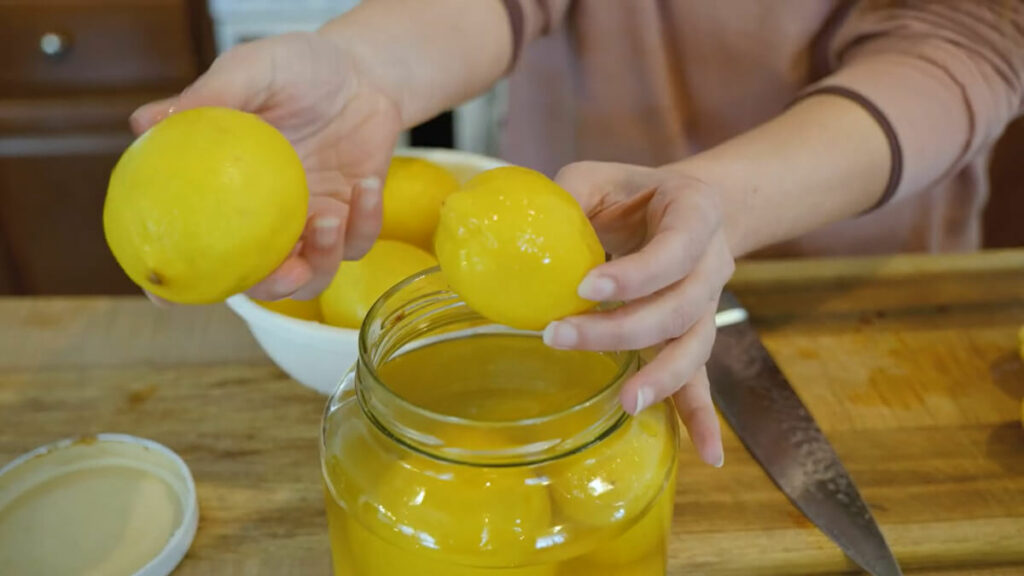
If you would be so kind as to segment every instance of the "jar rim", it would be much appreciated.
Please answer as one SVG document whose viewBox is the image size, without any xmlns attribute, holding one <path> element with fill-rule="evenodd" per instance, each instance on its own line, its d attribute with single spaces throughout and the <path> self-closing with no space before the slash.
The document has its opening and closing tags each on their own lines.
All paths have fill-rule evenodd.
<svg viewBox="0 0 1024 576">
<path fill-rule="evenodd" d="M 460 426 L 469 428 L 497 430 L 523 429 L 542 426 L 571 418 L 586 410 L 600 410 L 602 401 L 609 404 L 606 417 L 608 424 L 593 434 L 593 438 L 563 451 L 560 455 L 572 453 L 596 440 L 620 426 L 625 414 L 618 400 L 617 386 L 635 369 L 639 358 L 638 351 L 622 351 L 620 359 L 616 360 L 617 368 L 613 376 L 585 399 L 559 410 L 531 417 L 506 421 L 484 420 L 444 413 L 423 406 L 405 397 L 393 389 L 380 377 L 374 356 L 374 344 L 371 340 L 370 328 L 373 321 L 379 316 L 386 305 L 401 293 L 415 284 L 431 278 L 437 278 L 446 283 L 438 265 L 411 275 L 390 288 L 371 306 L 360 328 L 358 342 L 358 361 L 355 369 L 357 373 L 365 371 L 357 380 L 362 381 L 364 375 L 374 382 L 373 393 L 383 395 L 385 401 L 403 411 L 438 424 Z M 396 436 L 393 428 L 379 421 L 359 390 L 363 386 L 357 385 L 356 390 L 360 405 L 365 415 L 388 435 Z M 536 336 L 539 332 L 507 329 L 503 334 Z M 448 287 L 451 301 L 459 301 L 457 294 Z M 449 458 L 427 451 L 428 456 Z M 503 327 L 492 322 L 491 327 Z M 409 446 L 422 452 L 418 446 Z"/>
</svg>

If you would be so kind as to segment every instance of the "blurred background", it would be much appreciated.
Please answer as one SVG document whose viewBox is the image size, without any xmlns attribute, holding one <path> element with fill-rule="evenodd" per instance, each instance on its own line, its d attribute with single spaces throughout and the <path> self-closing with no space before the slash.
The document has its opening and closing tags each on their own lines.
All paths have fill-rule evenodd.
<svg viewBox="0 0 1024 576">
<path fill-rule="evenodd" d="M 221 52 L 239 43 L 289 31 L 316 29 L 322 22 L 352 8 L 360 0 L 0 0 L 0 294 L 105 294 L 138 293 L 110 256 L 102 234 L 101 211 L 109 173 L 123 149 L 132 141 L 127 122 L 130 113 L 142 103 L 176 93 L 189 84 Z M 1024 120 L 1014 123 L 997 147 L 991 166 L 993 189 L 986 215 L 985 245 L 991 247 L 1024 246 Z M 504 108 L 504 86 L 500 83 L 494 90 L 403 134 L 403 145 L 450 147 L 496 156 Z"/>
</svg>

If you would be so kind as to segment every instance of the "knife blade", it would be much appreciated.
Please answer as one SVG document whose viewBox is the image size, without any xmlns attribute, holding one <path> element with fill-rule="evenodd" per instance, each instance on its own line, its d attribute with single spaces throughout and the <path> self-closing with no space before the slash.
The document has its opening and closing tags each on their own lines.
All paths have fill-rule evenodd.
<svg viewBox="0 0 1024 576">
<path fill-rule="evenodd" d="M 874 576 L 900 576 L 902 572 L 872 514 L 827 438 L 764 346 L 749 320 L 747 312 L 733 294 L 727 292 L 722 295 L 716 319 L 718 333 L 712 354 L 707 366 L 713 399 L 723 416 L 751 454 L 790 501 L 855 563 Z"/>
</svg>

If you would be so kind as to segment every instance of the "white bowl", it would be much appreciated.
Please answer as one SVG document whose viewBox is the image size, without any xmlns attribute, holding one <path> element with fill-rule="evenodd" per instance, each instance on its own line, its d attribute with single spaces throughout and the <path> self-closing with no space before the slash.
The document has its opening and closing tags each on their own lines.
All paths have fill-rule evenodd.
<svg viewBox="0 0 1024 576">
<path fill-rule="evenodd" d="M 293 318 L 262 307 L 244 294 L 239 294 L 227 299 L 228 306 L 245 321 L 254 337 L 273 362 L 292 378 L 304 385 L 327 395 L 333 393 L 344 374 L 356 361 L 358 354 L 358 330 L 334 327 L 321 323 Z M 395 155 L 425 158 L 448 168 L 463 182 L 477 173 L 508 164 L 500 160 L 476 154 L 444 149 L 405 148 L 396 150 Z"/>
</svg>

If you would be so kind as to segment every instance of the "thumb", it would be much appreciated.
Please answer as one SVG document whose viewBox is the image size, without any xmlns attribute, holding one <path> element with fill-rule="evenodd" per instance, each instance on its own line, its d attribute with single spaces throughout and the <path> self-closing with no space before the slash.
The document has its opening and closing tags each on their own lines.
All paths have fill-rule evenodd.
<svg viewBox="0 0 1024 576">
<path fill-rule="evenodd" d="M 148 103 L 135 110 L 130 117 L 129 121 L 132 132 L 137 136 L 142 134 L 151 127 L 171 114 L 178 99 L 177 97 L 172 97 Z"/>
</svg>

